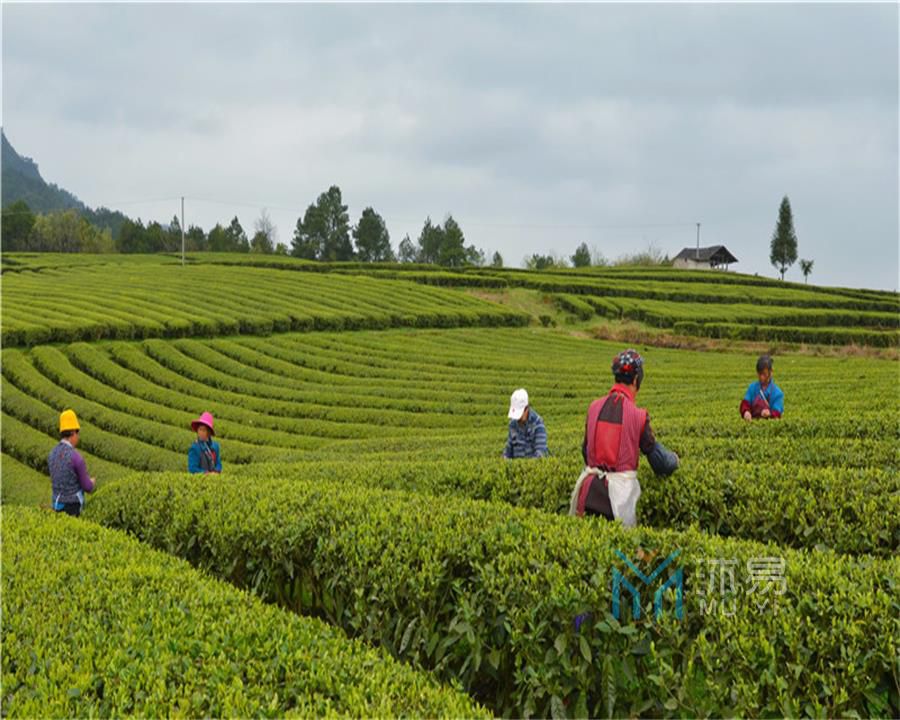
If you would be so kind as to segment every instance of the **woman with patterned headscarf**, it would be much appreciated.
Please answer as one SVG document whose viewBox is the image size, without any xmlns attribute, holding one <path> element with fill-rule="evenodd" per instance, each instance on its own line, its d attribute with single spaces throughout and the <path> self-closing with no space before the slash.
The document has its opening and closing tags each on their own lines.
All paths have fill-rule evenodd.
<svg viewBox="0 0 900 720">
<path fill-rule="evenodd" d="M 615 382 L 608 395 L 592 402 L 588 410 L 583 447 L 585 467 L 575 486 L 570 503 L 570 514 L 581 516 L 586 514 L 621 520 L 626 527 L 636 526 L 636 506 L 641 490 L 637 475 L 640 453 L 645 454 L 656 475 L 669 475 L 677 469 L 680 458 L 656 440 L 651 428 L 647 411 L 636 406 L 635 399 L 644 377 L 643 360 L 638 352 L 630 348 L 614 357 L 612 368 Z"/>
</svg>

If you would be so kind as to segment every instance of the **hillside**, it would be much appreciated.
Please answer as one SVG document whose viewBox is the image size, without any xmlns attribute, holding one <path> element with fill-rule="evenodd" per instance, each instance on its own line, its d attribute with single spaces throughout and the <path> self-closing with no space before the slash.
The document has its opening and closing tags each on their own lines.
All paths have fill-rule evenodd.
<svg viewBox="0 0 900 720">
<path fill-rule="evenodd" d="M 496 3 L 228 2 L 0 1 L 3 114 L 0 128 L 0 720 L 900 720 L 900 236 L 897 116 L 900 2 L 640 2 Z"/>
<path fill-rule="evenodd" d="M 91 223 L 101 228 L 108 228 L 116 239 L 126 216 L 120 212 L 102 208 L 93 209 L 85 205 L 77 196 L 53 183 L 49 183 L 41 176 L 38 165 L 32 158 L 23 156 L 16 151 L 3 131 L 0 129 L 0 143 L 2 143 L 2 155 L 0 159 L 2 170 L 2 196 L 0 202 L 4 208 L 18 201 L 24 201 L 34 213 L 44 213 L 75 209 Z"/>
<path fill-rule="evenodd" d="M 38 166 L 31 158 L 19 155 L 9 141 L 4 132 L 0 131 L 0 139 L 2 146 L 2 206 L 6 207 L 14 202 L 21 200 L 25 201 L 33 211 L 42 213 L 67 209 L 74 209 L 84 212 L 88 209 L 76 196 L 52 183 L 47 183 L 40 174 Z"/>
<path fill-rule="evenodd" d="M 417 267 L 281 262 L 268 266 L 196 255 L 185 268 L 172 256 L 12 255 L 3 257 L 2 450 L 4 660 L 7 714 L 187 716 L 318 715 L 468 717 L 486 711 L 501 717 L 895 717 L 900 530 L 899 417 L 896 352 L 814 356 L 778 342 L 773 374 L 785 397 L 783 419 L 745 422 L 737 410 L 755 370 L 756 354 L 723 337 L 714 353 L 660 347 L 635 337 L 643 322 L 597 312 L 608 303 L 630 303 L 669 322 L 720 321 L 758 329 L 748 305 L 777 331 L 806 332 L 838 344 L 872 334 L 896 348 L 897 294 L 756 281 L 749 276 L 629 270 L 552 273 L 493 270 L 446 272 Z M 612 386 L 611 358 L 627 345 L 642 353 L 646 371 L 635 402 L 649 410 L 655 438 L 681 458 L 674 475 L 658 478 L 641 458 L 638 527 L 568 514 L 571 491 L 581 469 L 586 408 Z M 74 408 L 80 423 L 78 448 L 97 484 L 79 520 L 9 505 L 49 505 L 48 453 L 59 440 L 59 415 Z M 506 461 L 508 398 L 524 386 L 547 428 L 549 457 Z M 212 412 L 222 474 L 187 473 L 192 420 Z M 628 557 L 649 574 L 661 558 L 678 556 L 657 590 L 618 594 L 614 579 Z M 46 619 L 60 596 L 83 617 L 81 631 L 64 633 Z M 731 587 L 710 584 L 713 558 L 730 564 Z M 594 330 L 617 323 L 625 340 L 597 340 Z M 74 669 L 60 680 L 42 667 Z"/>
<path fill-rule="evenodd" d="M 323 263 L 268 256 L 207 253 L 190 255 L 184 269 L 176 257 L 163 255 L 117 256 L 4 255 L 3 302 L 8 311 L 1 331 L 5 346 L 97 338 L 189 336 L 329 328 L 344 322 L 355 329 L 404 325 L 467 325 L 488 323 L 463 313 L 451 319 L 432 300 L 435 290 L 447 297 L 476 301 L 482 312 L 505 310 L 501 324 L 528 322 L 602 331 L 611 328 L 640 328 L 641 335 L 673 335 L 727 341 L 802 343 L 898 348 L 900 337 L 900 297 L 896 293 L 789 283 L 739 274 L 639 268 L 616 268 L 553 272 L 471 267 L 450 272 L 436 266 Z M 418 298 L 413 314 L 418 320 L 403 319 L 392 301 L 384 304 L 379 288 L 395 293 L 392 298 Z M 195 287 L 205 287 L 206 304 L 193 308 L 185 300 Z M 79 317 L 59 316 L 56 305 L 65 301 Z M 321 306 L 322 295 L 336 298 L 337 304 Z M 362 307 L 358 301 L 371 296 L 374 304 Z M 24 316 L 15 309 L 29 307 Z M 146 308 L 138 316 L 133 308 Z"/>
</svg>

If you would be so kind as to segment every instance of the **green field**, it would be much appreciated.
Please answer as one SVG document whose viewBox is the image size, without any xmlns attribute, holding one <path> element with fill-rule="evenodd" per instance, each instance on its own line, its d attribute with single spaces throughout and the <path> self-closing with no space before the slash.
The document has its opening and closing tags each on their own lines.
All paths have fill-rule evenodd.
<svg viewBox="0 0 900 720">
<path fill-rule="evenodd" d="M 3 683 L 3 710 L 10 715 L 206 715 L 525 716 L 900 716 L 900 388 L 896 355 L 900 306 L 896 293 L 797 285 L 733 274 L 625 268 L 551 272 L 305 263 L 287 258 L 193 255 L 186 268 L 174 257 L 54 256 L 4 256 L 2 296 Z M 611 386 L 610 362 L 623 345 L 594 339 L 596 327 L 623 320 L 657 331 L 715 338 L 705 353 L 637 343 L 647 368 L 638 403 L 648 408 L 657 437 L 683 459 L 675 475 L 657 480 L 642 460 L 638 529 L 564 515 L 579 471 L 585 410 Z M 684 575 L 684 617 L 653 617 L 653 596 L 644 596 L 640 619 L 610 615 L 616 552 L 678 552 Z M 81 450 L 100 485 L 78 521 L 11 505 L 47 506 L 50 494 L 46 463 L 64 407 L 75 408 L 82 424 Z M 755 354 L 735 351 L 734 339 L 775 347 L 775 378 L 787 396 L 784 420 L 746 424 L 737 407 L 754 374 Z M 547 425 L 551 457 L 540 461 L 503 461 L 509 393 L 524 386 Z M 186 474 L 190 421 L 205 409 L 214 413 L 225 469 L 222 477 Z M 780 558 L 785 586 L 763 611 L 747 588 L 749 567 L 760 558 Z M 720 559 L 735 562 L 737 586 L 711 610 L 703 573 Z M 59 641 L 59 604 L 85 628 Z M 817 355 L 805 343 L 831 346 Z"/>
</svg>

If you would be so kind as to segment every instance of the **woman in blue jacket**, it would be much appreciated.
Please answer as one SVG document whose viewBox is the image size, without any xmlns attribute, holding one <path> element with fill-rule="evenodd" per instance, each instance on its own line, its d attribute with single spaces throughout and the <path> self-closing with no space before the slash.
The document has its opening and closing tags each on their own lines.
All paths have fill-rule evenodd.
<svg viewBox="0 0 900 720">
<path fill-rule="evenodd" d="M 190 448 L 188 454 L 188 469 L 190 473 L 221 473 L 222 469 L 220 448 L 219 443 L 211 439 L 214 435 L 214 420 L 212 414 L 205 411 L 200 417 L 191 423 L 191 429 L 197 433 L 197 438 Z"/>
<path fill-rule="evenodd" d="M 751 383 L 740 405 L 740 413 L 743 418 L 748 421 L 759 418 L 768 419 L 778 419 L 782 417 L 784 412 L 784 393 L 775 383 L 772 378 L 773 368 L 773 362 L 771 356 L 763 355 L 758 359 L 756 367 L 758 375 L 758 381 Z"/>
</svg>

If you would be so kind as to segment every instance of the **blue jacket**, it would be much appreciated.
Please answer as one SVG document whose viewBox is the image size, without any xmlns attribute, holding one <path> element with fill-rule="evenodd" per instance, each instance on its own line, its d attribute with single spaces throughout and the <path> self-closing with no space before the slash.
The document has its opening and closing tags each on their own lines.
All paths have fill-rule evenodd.
<svg viewBox="0 0 900 720">
<path fill-rule="evenodd" d="M 191 473 L 222 472 L 222 468 L 220 447 L 217 441 L 211 440 L 205 443 L 201 442 L 198 438 L 191 446 L 188 453 L 188 471 Z"/>
<path fill-rule="evenodd" d="M 773 380 L 770 380 L 765 390 L 762 390 L 759 381 L 755 381 L 750 384 L 744 397 L 744 401 L 741 406 L 741 415 L 747 409 L 751 409 L 755 401 L 764 398 L 767 403 L 770 410 L 775 416 L 779 416 L 783 415 L 784 409 L 784 392 L 777 386 Z"/>
<path fill-rule="evenodd" d="M 544 457 L 548 455 L 547 440 L 547 433 L 542 419 L 533 409 L 529 408 L 529 415 L 523 427 L 518 421 L 510 420 L 508 431 L 508 439 L 504 451 L 503 456 L 510 459 L 531 458 Z"/>
</svg>

